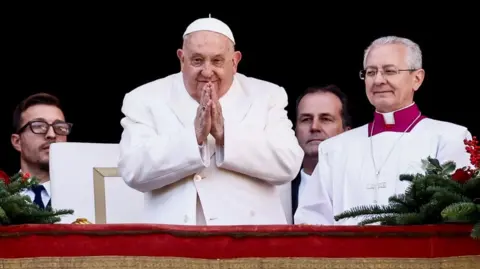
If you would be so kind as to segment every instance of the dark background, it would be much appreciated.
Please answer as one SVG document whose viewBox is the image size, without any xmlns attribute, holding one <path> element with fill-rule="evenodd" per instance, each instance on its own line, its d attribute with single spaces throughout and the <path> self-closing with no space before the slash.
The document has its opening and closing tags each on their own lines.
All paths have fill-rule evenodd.
<svg viewBox="0 0 480 269">
<path fill-rule="evenodd" d="M 150 7 L 140 10 L 128 8 L 67 8 L 60 6 L 3 9 L 2 62 L 2 90 L 0 112 L 0 168 L 12 174 L 19 168 L 18 155 L 10 145 L 12 111 L 22 99 L 33 93 L 46 92 L 57 95 L 63 103 L 67 120 L 75 124 L 69 142 L 118 143 L 122 130 L 120 125 L 122 100 L 126 93 L 145 83 L 179 71 L 175 50 L 181 46 L 181 37 L 187 25 L 197 18 L 208 16 L 209 12 L 230 26 L 237 42 L 237 47 L 243 54 L 239 72 L 284 86 L 289 95 L 289 115 L 293 121 L 295 98 L 308 86 L 335 83 L 350 97 L 350 110 L 356 127 L 370 120 L 373 110 L 365 95 L 363 82 L 357 77 L 362 65 L 364 49 L 376 38 L 385 35 L 397 35 L 410 38 L 420 45 L 424 54 L 425 82 L 416 95 L 416 100 L 424 114 L 433 118 L 457 123 L 468 127 L 474 135 L 480 135 L 480 125 L 477 121 L 478 62 L 480 54 L 478 50 L 476 20 L 463 12 L 447 16 L 441 16 L 431 10 L 419 16 L 410 10 L 410 16 L 398 16 L 390 14 L 357 11 L 353 17 L 342 12 L 336 13 L 323 9 L 322 13 L 282 12 L 227 12 L 212 8 L 198 8 L 188 12 L 165 8 Z M 457 20 L 451 16 L 461 16 Z"/>
</svg>

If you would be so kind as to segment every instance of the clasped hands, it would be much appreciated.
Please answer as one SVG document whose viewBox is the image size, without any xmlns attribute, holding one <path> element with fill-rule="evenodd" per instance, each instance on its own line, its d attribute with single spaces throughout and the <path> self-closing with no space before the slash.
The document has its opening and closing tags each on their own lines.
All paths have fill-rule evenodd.
<svg viewBox="0 0 480 269">
<path fill-rule="evenodd" d="M 213 87 L 212 83 L 207 83 L 202 89 L 199 107 L 198 106 L 196 117 L 194 122 L 196 135 L 198 145 L 202 145 L 204 141 L 206 141 L 208 135 L 211 134 L 215 139 L 217 145 L 223 146 L 224 136 L 224 120 L 220 103 L 218 99 L 217 93 Z"/>
</svg>

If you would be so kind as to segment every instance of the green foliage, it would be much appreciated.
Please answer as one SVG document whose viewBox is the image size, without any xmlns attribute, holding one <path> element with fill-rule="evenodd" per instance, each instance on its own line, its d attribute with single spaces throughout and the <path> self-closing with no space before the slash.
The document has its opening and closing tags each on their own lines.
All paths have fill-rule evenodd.
<svg viewBox="0 0 480 269">
<path fill-rule="evenodd" d="M 423 163 L 426 174 L 406 175 L 401 175 L 399 180 L 411 182 L 404 193 L 389 197 L 389 205 L 381 205 L 359 206 L 343 212 L 335 216 L 335 220 L 360 217 L 365 218 L 358 224 L 363 225 L 375 223 L 379 223 L 382 225 L 414 225 L 448 223 L 469 223 L 474 224 L 472 231 L 472 238 L 480 239 L 480 176 L 478 171 L 470 170 L 472 177 L 463 183 L 452 179 L 452 175 L 456 170 L 455 162 L 447 162 L 441 165 L 438 160 L 431 158 L 427 158 Z"/>
<path fill-rule="evenodd" d="M 0 180 L 0 225 L 33 224 L 51 224 L 61 221 L 59 216 L 73 213 L 73 210 L 54 210 L 50 208 L 42 209 L 32 202 L 29 196 L 22 194 L 23 191 L 38 184 L 38 181 L 34 178 L 30 178 L 24 179 L 22 173 L 18 173 L 10 178 L 10 182 L 6 185 L 4 181 Z"/>
<path fill-rule="evenodd" d="M 471 236 L 476 239 L 480 239 L 480 204 L 476 204 L 473 202 L 458 202 L 448 206 L 442 210 L 441 214 L 444 220 L 448 221 L 457 222 L 475 223 L 475 224 L 472 230 Z"/>
</svg>

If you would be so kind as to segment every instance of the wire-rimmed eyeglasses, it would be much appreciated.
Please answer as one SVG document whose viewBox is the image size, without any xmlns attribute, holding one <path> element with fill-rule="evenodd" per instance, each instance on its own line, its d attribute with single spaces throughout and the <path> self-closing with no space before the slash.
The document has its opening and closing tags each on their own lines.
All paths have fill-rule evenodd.
<svg viewBox="0 0 480 269">
<path fill-rule="evenodd" d="M 24 131 L 28 126 L 32 132 L 32 133 L 39 134 L 44 134 L 48 133 L 50 127 L 52 127 L 56 135 L 66 136 L 70 134 L 73 125 L 72 123 L 62 122 L 55 122 L 51 124 L 41 120 L 35 120 L 27 123 L 22 127 L 19 129 L 17 133 L 19 134 Z"/>
<path fill-rule="evenodd" d="M 360 79 L 364 80 L 366 78 L 372 78 L 376 77 L 379 72 L 385 78 L 396 75 L 403 71 L 407 71 L 410 72 L 418 70 L 416 69 L 398 69 L 393 67 L 389 67 L 380 70 L 375 68 L 368 68 L 360 71 L 359 73 Z"/>
</svg>

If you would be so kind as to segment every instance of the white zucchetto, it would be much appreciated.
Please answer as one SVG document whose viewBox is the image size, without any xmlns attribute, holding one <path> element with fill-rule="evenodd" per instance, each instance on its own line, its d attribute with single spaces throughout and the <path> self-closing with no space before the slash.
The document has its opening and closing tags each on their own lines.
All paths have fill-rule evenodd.
<svg viewBox="0 0 480 269">
<path fill-rule="evenodd" d="M 212 19 L 209 15 L 209 18 L 204 18 L 198 19 L 191 23 L 187 28 L 183 36 L 185 39 L 185 36 L 191 33 L 198 31 L 210 31 L 222 34 L 228 38 L 235 44 L 235 42 L 232 31 L 231 30 L 225 23 L 217 19 L 213 18 Z"/>
</svg>

